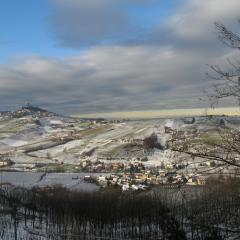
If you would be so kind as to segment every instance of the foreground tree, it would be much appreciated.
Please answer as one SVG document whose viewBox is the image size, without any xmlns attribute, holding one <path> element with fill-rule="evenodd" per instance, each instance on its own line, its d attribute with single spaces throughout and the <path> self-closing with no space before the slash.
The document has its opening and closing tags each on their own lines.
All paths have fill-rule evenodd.
<svg viewBox="0 0 240 240">
<path fill-rule="evenodd" d="M 210 72 L 206 76 L 212 79 L 217 81 L 213 86 L 213 90 L 212 94 L 207 94 L 210 100 L 212 105 L 216 104 L 221 100 L 227 98 L 237 99 L 239 106 L 240 104 L 240 60 L 234 60 L 234 61 L 227 59 L 228 64 L 230 67 L 227 71 L 217 65 L 210 65 Z M 226 45 L 230 48 L 235 49 L 237 53 L 240 49 L 240 36 L 236 33 L 233 32 L 223 24 L 216 22 L 215 26 L 218 32 L 218 38 L 222 43 Z"/>
<path fill-rule="evenodd" d="M 202 133 L 196 135 L 195 133 L 186 137 L 179 137 L 178 132 L 174 133 L 172 138 L 167 145 L 174 151 L 187 154 L 193 158 L 197 157 L 215 162 L 216 161 L 221 163 L 216 165 L 222 168 L 222 165 L 229 165 L 240 168 L 240 131 L 236 128 L 226 127 L 223 118 L 221 122 L 216 126 L 215 133 L 218 132 L 217 136 L 207 136 Z M 227 60 L 230 67 L 231 68 L 226 71 L 217 65 L 210 65 L 210 72 L 206 75 L 215 81 L 211 94 L 207 94 L 212 107 L 221 100 L 228 98 L 233 100 L 237 100 L 238 105 L 240 106 L 240 60 Z M 218 32 L 218 39 L 230 48 L 235 49 L 237 53 L 240 49 L 240 36 L 232 31 L 224 25 L 220 23 L 215 23 L 215 26 Z"/>
</svg>

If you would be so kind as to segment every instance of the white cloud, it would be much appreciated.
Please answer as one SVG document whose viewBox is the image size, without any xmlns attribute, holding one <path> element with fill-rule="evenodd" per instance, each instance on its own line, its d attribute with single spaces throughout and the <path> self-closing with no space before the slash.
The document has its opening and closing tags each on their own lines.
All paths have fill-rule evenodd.
<svg viewBox="0 0 240 240">
<path fill-rule="evenodd" d="M 49 103 L 61 103 L 64 111 L 68 111 L 68 104 L 75 105 L 75 108 L 84 111 L 88 108 L 89 111 L 94 110 L 99 107 L 103 110 L 110 110 L 114 109 L 123 110 L 126 106 L 131 109 L 145 107 L 155 108 L 163 105 L 169 101 L 169 96 L 171 99 L 171 107 L 175 107 L 180 99 L 196 98 L 196 93 L 201 94 L 198 88 L 203 85 L 195 82 L 200 76 L 194 76 L 195 72 L 191 68 L 195 65 L 202 69 L 198 65 L 201 57 L 201 62 L 205 61 L 203 55 L 197 59 L 190 55 L 183 56 L 179 53 L 170 48 L 164 47 L 165 48 L 148 47 L 112 46 L 107 47 L 94 48 L 88 51 L 83 55 L 67 58 L 60 60 L 37 57 L 23 59 L 19 62 L 7 66 L 5 65 L 0 67 L 0 96 L 6 97 L 4 93 L 8 92 L 9 98 L 18 100 L 18 95 L 25 101 L 34 99 L 34 102 L 46 105 Z M 187 104 L 191 105 L 190 100 Z"/>
<path fill-rule="evenodd" d="M 212 83 L 209 79 L 205 79 L 204 73 L 208 70 L 205 64 L 216 64 L 223 61 L 226 56 L 232 56 L 229 49 L 217 42 L 213 22 L 221 21 L 232 27 L 238 16 L 238 10 L 240 6 L 240 2 L 236 0 L 223 1 L 219 0 L 187 0 L 165 24 L 154 28 L 147 39 L 122 43 L 92 47 L 87 49 L 80 55 L 64 58 L 60 60 L 55 58 L 44 58 L 40 56 L 26 57 L 6 65 L 0 65 L 0 101 L 2 105 L 6 105 L 8 101 L 12 104 L 22 104 L 27 101 L 46 106 L 65 113 L 122 110 L 130 110 L 200 106 L 203 103 L 198 103 L 198 98 L 203 95 L 203 89 L 210 87 Z M 118 34 L 122 35 L 126 28 L 131 27 L 131 21 L 125 13 L 119 12 L 115 15 L 117 10 L 115 6 L 120 6 L 120 0 L 91 0 L 87 1 L 67 0 L 54 0 L 58 7 L 53 19 L 56 29 L 55 33 L 58 44 L 68 47 L 78 48 L 84 45 L 95 45 L 106 41 L 113 36 L 118 38 Z M 97 8 L 101 2 L 100 10 Z"/>
<path fill-rule="evenodd" d="M 142 28 L 136 24 L 126 10 L 126 5 L 127 7 L 130 1 L 124 0 L 72 0 L 52 0 L 55 4 L 56 10 L 50 17 L 50 29 L 53 35 L 56 40 L 56 44 L 60 46 L 72 48 L 78 48 L 100 44 L 105 45 L 105 44 L 117 42 L 127 38 L 131 35 L 133 36 Z M 137 1 L 131 0 L 133 3 L 137 4 Z"/>
<path fill-rule="evenodd" d="M 195 40 L 197 39 L 201 39 L 201 41 L 209 40 L 212 36 L 214 31 L 213 32 L 212 24 L 217 21 L 225 22 L 223 23 L 228 24 L 234 24 L 239 17 L 240 1 L 238 0 L 231 0 L 227 1 L 221 0 L 187 0 L 183 7 L 178 10 L 176 14 L 171 18 L 169 22 L 168 27 L 173 30 L 176 35 L 183 38 Z"/>
</svg>

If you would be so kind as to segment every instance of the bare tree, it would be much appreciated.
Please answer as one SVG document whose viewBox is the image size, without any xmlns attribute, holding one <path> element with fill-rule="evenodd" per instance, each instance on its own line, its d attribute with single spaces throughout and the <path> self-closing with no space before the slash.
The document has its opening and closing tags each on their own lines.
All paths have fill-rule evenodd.
<svg viewBox="0 0 240 240">
<path fill-rule="evenodd" d="M 240 168 L 240 135 L 238 130 L 233 130 L 227 129 L 227 130 L 219 128 L 218 131 L 218 139 L 215 140 L 202 137 L 198 135 L 188 135 L 188 137 L 183 137 L 180 139 L 177 132 L 173 135 L 171 139 L 168 143 L 168 145 L 173 151 L 190 155 L 193 159 L 197 157 L 211 161 L 216 161 L 222 163 L 215 166 L 214 164 L 214 168 L 221 167 L 223 163 L 225 165 L 229 165 Z"/>
<path fill-rule="evenodd" d="M 231 48 L 238 49 L 240 49 L 240 36 L 236 33 L 232 32 L 231 30 L 221 23 L 217 22 L 215 22 L 215 25 L 218 32 L 218 39 L 225 44 Z M 240 24 L 240 19 L 239 22 Z"/>
<path fill-rule="evenodd" d="M 235 128 L 227 128 L 224 126 L 217 126 L 218 138 L 214 140 L 213 139 L 205 138 L 200 134 L 196 135 L 197 134 L 188 135 L 188 137 L 179 137 L 179 135 L 176 131 L 168 145 L 173 151 L 189 154 L 192 158 L 198 157 L 209 160 L 221 162 L 223 164 L 229 165 L 240 168 L 240 131 Z M 207 76 L 216 82 L 213 86 L 213 90 L 211 94 L 207 94 L 212 107 L 221 100 L 226 98 L 237 99 L 239 107 L 240 105 L 240 60 L 235 60 L 233 61 L 228 59 L 227 62 L 230 67 L 226 71 L 217 65 L 209 65 L 210 70 Z M 218 39 L 223 43 L 229 47 L 236 50 L 238 52 L 240 49 L 240 36 L 232 31 L 223 24 L 216 22 L 215 24 L 218 34 Z"/>
<path fill-rule="evenodd" d="M 212 106 L 217 103 L 222 99 L 228 98 L 230 97 L 238 99 L 238 103 L 240 106 L 240 60 L 233 60 L 227 59 L 228 64 L 230 68 L 226 70 L 222 69 L 219 65 L 208 65 L 211 70 L 207 73 L 207 77 L 217 81 L 213 86 L 214 93 L 208 94 Z M 224 25 L 218 22 L 214 23 L 218 33 L 218 39 L 227 46 L 238 51 L 240 50 L 240 36 L 232 31 Z"/>
</svg>

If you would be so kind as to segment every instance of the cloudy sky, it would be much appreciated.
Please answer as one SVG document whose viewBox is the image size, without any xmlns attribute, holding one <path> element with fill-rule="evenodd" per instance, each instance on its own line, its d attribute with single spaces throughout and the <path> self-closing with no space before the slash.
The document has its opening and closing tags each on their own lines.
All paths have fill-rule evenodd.
<svg viewBox="0 0 240 240">
<path fill-rule="evenodd" d="M 217 40 L 217 34 L 214 25 L 215 21 L 221 22 L 238 32 L 240 25 L 238 24 L 240 4 L 240 0 L 86 0 L 9 0 L 1 2 L 0 13 L 0 110 L 14 109 L 28 102 L 61 113 L 67 114 L 161 109 L 190 108 L 201 107 L 208 104 L 199 100 L 203 95 L 203 91 L 210 88 L 213 80 L 205 78 L 205 74 L 208 70 L 207 64 L 225 64 L 226 59 L 236 55 L 233 51 Z"/>
</svg>

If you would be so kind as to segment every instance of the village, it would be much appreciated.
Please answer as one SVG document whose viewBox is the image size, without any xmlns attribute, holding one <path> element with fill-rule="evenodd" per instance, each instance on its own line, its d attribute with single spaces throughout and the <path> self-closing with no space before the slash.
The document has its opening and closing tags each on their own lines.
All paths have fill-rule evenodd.
<svg viewBox="0 0 240 240">
<path fill-rule="evenodd" d="M 80 173 L 85 175 L 73 177 L 79 180 L 96 185 L 103 189 L 114 188 L 124 191 L 141 191 L 148 190 L 155 186 L 179 186 L 183 184 L 194 186 L 200 186 L 205 185 L 209 175 L 216 175 L 220 172 L 226 174 L 234 170 L 226 169 L 220 162 L 199 158 L 193 159 L 188 155 L 172 151 L 170 144 L 174 138 L 181 141 L 197 142 L 210 136 L 217 136 L 217 128 L 227 129 L 239 125 L 238 119 L 233 117 L 215 116 L 188 117 L 175 119 L 127 120 L 84 119 L 60 116 L 38 108 L 28 106 L 14 112 L 2 113 L 0 117 L 0 170 L 5 171 L 42 173 Z"/>
<path fill-rule="evenodd" d="M 88 182 L 95 183 L 101 187 L 101 188 L 105 188 L 109 187 L 121 189 L 123 191 L 141 191 L 150 190 L 154 186 L 180 186 L 184 184 L 189 185 L 206 185 L 206 177 L 198 174 L 178 174 L 177 169 L 162 169 L 154 168 L 150 170 L 145 169 L 143 165 L 137 162 L 134 162 L 122 167 L 122 172 L 118 172 L 107 175 L 101 175 L 97 177 L 93 177 L 90 175 L 84 175 L 84 181 Z M 112 168 L 115 169 L 120 167 L 119 164 L 112 164 Z"/>
</svg>

